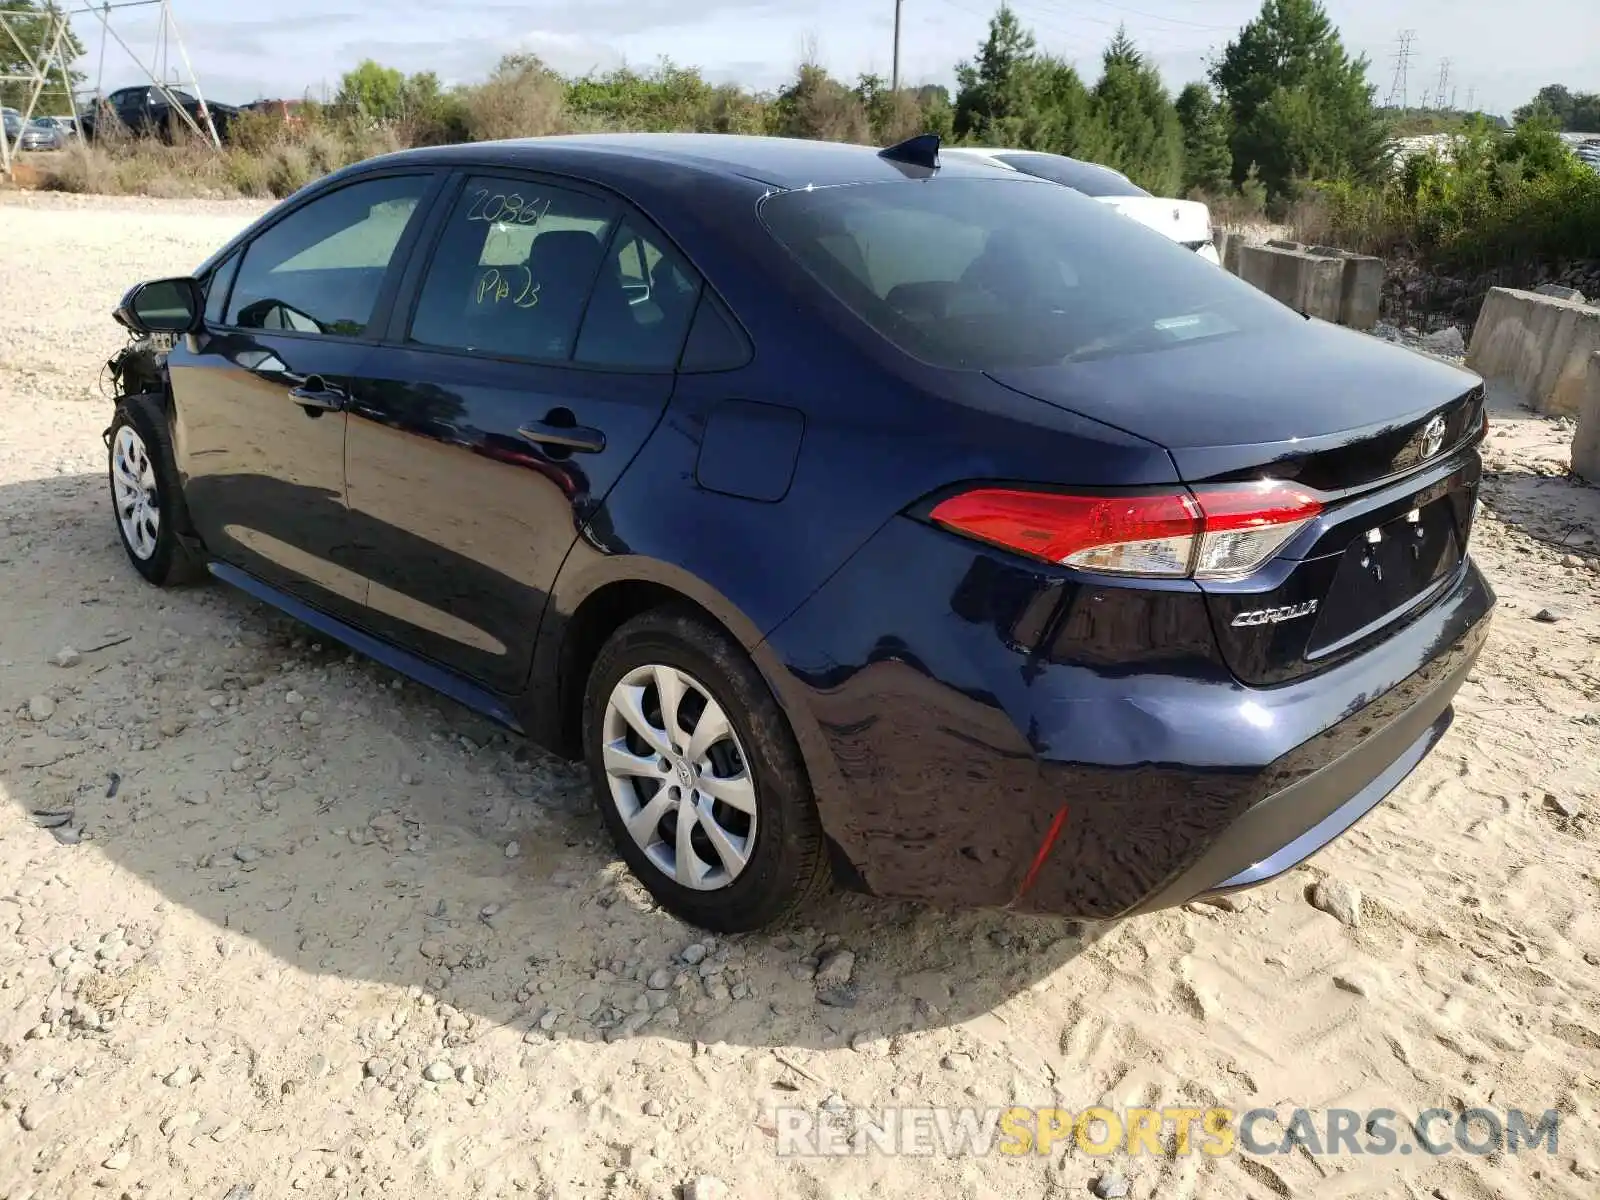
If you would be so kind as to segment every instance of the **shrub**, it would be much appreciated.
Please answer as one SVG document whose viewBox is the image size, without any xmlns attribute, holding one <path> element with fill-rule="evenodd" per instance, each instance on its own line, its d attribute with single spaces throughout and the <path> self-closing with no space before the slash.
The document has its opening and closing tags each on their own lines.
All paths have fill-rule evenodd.
<svg viewBox="0 0 1600 1200">
<path fill-rule="evenodd" d="M 548 135 L 566 131 L 570 126 L 566 111 L 564 81 L 534 56 L 512 55 L 504 57 L 486 82 L 467 91 L 465 98 L 466 130 L 473 141 Z"/>
<path fill-rule="evenodd" d="M 1404 245 L 1445 268 L 1474 270 L 1539 261 L 1600 257 L 1600 174 L 1581 164 L 1549 129 L 1532 122 L 1505 137 L 1483 120 L 1470 124 L 1445 153 L 1415 155 L 1382 187 L 1323 183 L 1316 190 L 1327 221 L 1328 239 L 1351 248 L 1380 252 Z"/>
<path fill-rule="evenodd" d="M 110 191 L 115 180 L 115 170 L 110 153 L 102 146 L 75 143 L 39 165 L 39 183 L 43 189 L 71 193 L 94 193 Z"/>
<path fill-rule="evenodd" d="M 285 137 L 287 126 L 283 116 L 270 112 L 246 111 L 240 113 L 229 125 L 228 145 L 246 153 L 262 154 Z"/>
<path fill-rule="evenodd" d="M 228 188 L 248 197 L 265 198 L 272 195 L 269 165 L 267 159 L 260 154 L 232 148 L 225 153 L 222 166 L 222 174 Z"/>
<path fill-rule="evenodd" d="M 292 143 L 280 143 L 269 152 L 265 159 L 267 184 L 272 195 L 281 198 L 291 195 L 317 177 L 311 158 L 304 146 Z"/>
</svg>

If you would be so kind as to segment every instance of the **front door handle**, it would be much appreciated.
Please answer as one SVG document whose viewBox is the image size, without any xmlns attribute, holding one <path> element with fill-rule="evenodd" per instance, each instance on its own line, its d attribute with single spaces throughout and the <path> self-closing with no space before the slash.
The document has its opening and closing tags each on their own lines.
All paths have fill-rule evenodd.
<svg viewBox="0 0 1600 1200">
<path fill-rule="evenodd" d="M 343 392 L 326 384 L 321 376 L 313 374 L 307 377 L 303 384 L 290 390 L 290 397 L 306 411 L 307 415 L 317 416 L 323 411 L 338 411 L 344 408 L 347 399 Z"/>
<path fill-rule="evenodd" d="M 576 425 L 556 424 L 548 422 L 532 422 L 517 429 L 519 436 L 532 443 L 586 453 L 601 453 L 606 445 L 604 434 L 596 429 Z"/>
</svg>

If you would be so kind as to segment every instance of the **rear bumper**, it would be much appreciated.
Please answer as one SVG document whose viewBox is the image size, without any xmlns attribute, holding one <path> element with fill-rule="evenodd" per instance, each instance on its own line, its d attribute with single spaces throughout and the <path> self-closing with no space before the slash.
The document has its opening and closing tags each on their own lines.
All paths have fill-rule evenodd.
<svg viewBox="0 0 1600 1200">
<path fill-rule="evenodd" d="M 1378 734 L 1319 771 L 1256 804 L 1219 835 L 1215 843 L 1192 866 L 1136 906 L 1133 912 L 1153 911 L 1198 898 L 1241 891 L 1265 884 L 1298 866 L 1340 836 L 1381 803 L 1441 739 L 1454 718 L 1449 701 L 1475 660 L 1467 659 L 1452 676 Z M 1394 746 L 1402 744 L 1402 752 L 1390 759 Z M 1421 731 L 1408 742 L 1404 741 L 1421 725 Z"/>
<path fill-rule="evenodd" d="M 1102 917 L 1150 912 L 1205 896 L 1256 887 L 1289 871 L 1337 838 L 1389 796 L 1443 736 L 1453 719 L 1452 700 L 1473 667 L 1487 637 L 1494 596 L 1476 565 L 1468 558 L 1442 599 L 1384 644 L 1330 672 L 1270 689 L 1247 689 L 1255 723 L 1303 736 L 1262 769 L 1232 772 L 1239 786 L 1223 790 L 1209 774 L 1195 773 L 1191 784 L 1194 803 L 1163 807 L 1176 830 L 1149 841 L 1144 854 L 1131 861 L 1110 856 L 1097 886 L 1085 888 L 1081 875 L 1089 865 L 1081 841 L 1057 847 L 1014 906 L 1026 911 L 1083 913 Z M 1226 730 L 1229 711 L 1240 707 L 1230 696 L 1211 713 L 1217 729 Z M 1395 664 L 1415 664 L 1405 677 L 1377 690 Z M 1147 834 L 1150 824 L 1141 819 L 1134 829 Z"/>
<path fill-rule="evenodd" d="M 1308 678 L 1270 687 L 1242 686 L 1218 660 L 1202 596 L 1190 585 L 1123 591 L 1105 581 L 1073 581 L 904 519 L 889 525 L 766 642 L 787 672 L 779 687 L 807 758 L 825 828 L 845 882 L 877 894 L 1097 919 L 1145 912 L 1272 879 L 1332 841 L 1391 792 L 1448 728 L 1451 701 L 1482 649 L 1494 603 L 1493 593 L 1469 556 L 1440 597 L 1379 645 Z"/>
</svg>

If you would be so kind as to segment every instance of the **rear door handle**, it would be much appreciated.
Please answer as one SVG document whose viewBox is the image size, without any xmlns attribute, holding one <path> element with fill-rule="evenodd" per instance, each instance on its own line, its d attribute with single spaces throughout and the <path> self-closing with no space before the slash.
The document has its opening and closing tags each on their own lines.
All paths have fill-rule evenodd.
<svg viewBox="0 0 1600 1200">
<path fill-rule="evenodd" d="M 560 425 L 547 422 L 534 422 L 520 427 L 517 432 L 524 439 L 535 444 L 558 447 L 573 451 L 587 453 L 601 453 L 606 445 L 604 434 L 596 429 L 574 425 Z"/>
<path fill-rule="evenodd" d="M 309 375 L 304 383 L 290 390 L 290 397 L 306 411 L 308 415 L 317 416 L 323 411 L 340 411 L 345 407 L 346 396 L 336 388 L 328 386 L 320 375 Z"/>
</svg>

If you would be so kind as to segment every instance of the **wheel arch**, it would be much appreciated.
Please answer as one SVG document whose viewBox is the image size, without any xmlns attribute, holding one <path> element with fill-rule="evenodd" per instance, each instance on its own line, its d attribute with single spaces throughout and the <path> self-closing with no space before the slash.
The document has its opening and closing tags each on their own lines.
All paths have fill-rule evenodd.
<svg viewBox="0 0 1600 1200">
<path fill-rule="evenodd" d="M 615 630 L 637 615 L 662 607 L 684 606 L 736 640 L 748 653 L 785 716 L 798 745 L 827 834 L 830 813 L 845 801 L 845 786 L 836 760 L 806 699 L 803 687 L 764 639 L 764 634 L 736 604 L 701 579 L 667 562 L 636 556 L 605 556 L 574 575 L 570 564 L 561 574 L 542 621 L 523 707 L 524 726 L 532 740 L 569 759 L 580 759 L 583 694 L 594 659 Z M 830 836 L 830 850 L 837 874 L 841 860 Z"/>
</svg>

